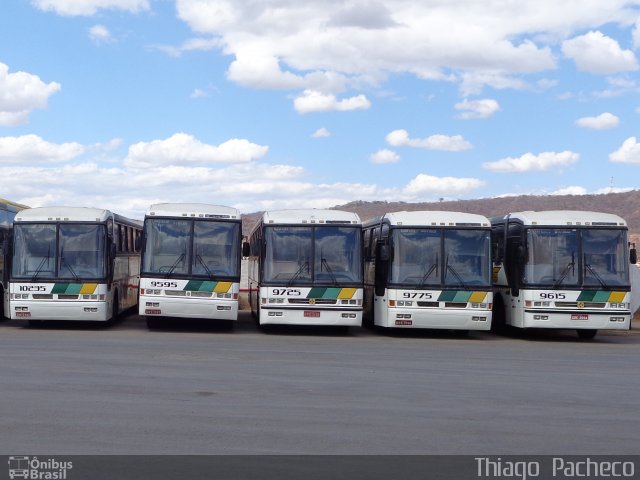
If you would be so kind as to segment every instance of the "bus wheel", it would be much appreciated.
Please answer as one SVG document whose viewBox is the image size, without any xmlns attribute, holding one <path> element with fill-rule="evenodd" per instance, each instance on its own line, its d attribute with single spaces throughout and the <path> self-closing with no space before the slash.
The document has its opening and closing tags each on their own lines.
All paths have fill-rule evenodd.
<svg viewBox="0 0 640 480">
<path fill-rule="evenodd" d="M 592 339 L 596 336 L 597 332 L 597 329 L 578 329 L 577 332 L 579 338 L 582 339 Z"/>
<path fill-rule="evenodd" d="M 506 329 L 506 325 L 505 312 L 504 304 L 502 298 L 498 296 L 494 300 L 492 312 L 492 317 L 491 332 L 496 333 L 504 333 Z"/>
<path fill-rule="evenodd" d="M 150 330 L 155 330 L 163 327 L 163 323 L 161 318 L 155 317 L 147 316 L 145 317 L 147 328 Z"/>
<path fill-rule="evenodd" d="M 112 315 L 110 321 L 114 322 L 118 319 L 119 315 L 119 307 L 118 290 L 114 291 L 114 298 L 112 304 Z"/>
</svg>

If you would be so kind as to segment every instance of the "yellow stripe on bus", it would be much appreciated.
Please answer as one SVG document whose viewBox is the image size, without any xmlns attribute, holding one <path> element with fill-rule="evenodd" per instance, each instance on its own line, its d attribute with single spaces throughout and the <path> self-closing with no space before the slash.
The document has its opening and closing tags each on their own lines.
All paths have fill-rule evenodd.
<svg viewBox="0 0 640 480">
<path fill-rule="evenodd" d="M 342 288 L 337 298 L 340 299 L 350 299 L 353 297 L 357 290 L 356 288 Z"/>
<path fill-rule="evenodd" d="M 474 291 L 476 292 L 473 292 L 468 301 L 468 302 L 473 303 L 482 303 L 485 299 L 487 295 L 487 292 L 478 291 Z"/>
<path fill-rule="evenodd" d="M 85 295 L 89 294 L 93 294 L 96 290 L 98 285 L 97 283 L 84 283 L 81 288 L 80 290 L 80 294 L 85 294 Z"/>
<path fill-rule="evenodd" d="M 610 295 L 608 301 L 614 303 L 619 303 L 623 302 L 624 298 L 625 298 L 626 292 L 617 291 L 613 291 Z"/>
<path fill-rule="evenodd" d="M 217 293 L 227 293 L 231 288 L 233 284 L 232 282 L 218 282 L 216 286 L 213 291 Z"/>
</svg>

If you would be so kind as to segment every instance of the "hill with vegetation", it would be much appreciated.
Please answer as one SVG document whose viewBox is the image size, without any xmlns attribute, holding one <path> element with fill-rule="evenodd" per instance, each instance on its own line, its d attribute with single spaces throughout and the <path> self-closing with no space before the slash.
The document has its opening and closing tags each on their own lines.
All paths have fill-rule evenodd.
<svg viewBox="0 0 640 480">
<path fill-rule="evenodd" d="M 434 210 L 457 211 L 484 215 L 488 217 L 504 215 L 510 212 L 532 210 L 582 210 L 612 213 L 624 218 L 628 223 L 632 238 L 640 248 L 640 190 L 634 190 L 629 192 L 594 195 L 536 196 L 531 195 L 465 200 L 418 203 L 374 201 L 375 202 L 356 201 L 332 208 L 357 213 L 363 221 L 380 216 L 387 212 L 398 211 Z M 247 236 L 262 212 L 251 213 L 243 216 L 243 232 Z M 290 208 L 296 208 L 293 200 Z"/>
</svg>

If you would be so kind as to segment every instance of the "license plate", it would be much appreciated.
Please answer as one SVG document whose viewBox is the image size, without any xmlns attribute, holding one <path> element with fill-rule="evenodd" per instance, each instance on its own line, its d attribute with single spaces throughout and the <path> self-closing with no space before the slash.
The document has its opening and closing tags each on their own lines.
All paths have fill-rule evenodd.
<svg viewBox="0 0 640 480">
<path fill-rule="evenodd" d="M 586 314 L 572 314 L 571 316 L 571 320 L 588 320 L 588 315 Z"/>
<path fill-rule="evenodd" d="M 304 311 L 304 317 L 311 317 L 315 318 L 320 317 L 320 312 L 318 311 Z"/>
<path fill-rule="evenodd" d="M 31 317 L 31 312 L 16 312 L 16 317 Z"/>
<path fill-rule="evenodd" d="M 400 326 L 407 326 L 412 325 L 412 320 L 396 320 L 395 323 L 395 325 Z"/>
<path fill-rule="evenodd" d="M 145 309 L 145 314 L 148 315 L 159 315 L 161 314 L 161 310 L 159 309 Z"/>
</svg>

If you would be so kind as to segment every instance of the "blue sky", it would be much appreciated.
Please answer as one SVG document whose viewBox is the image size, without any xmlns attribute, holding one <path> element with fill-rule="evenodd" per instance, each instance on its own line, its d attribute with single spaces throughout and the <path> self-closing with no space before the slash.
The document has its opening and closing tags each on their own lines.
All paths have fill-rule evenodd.
<svg viewBox="0 0 640 480">
<path fill-rule="evenodd" d="M 235 206 L 245 213 L 274 208 L 329 207 L 355 200 L 420 202 L 527 194 L 587 194 L 640 188 L 640 1 L 526 0 L 479 2 L 472 0 L 127 0 L 3 0 L 0 11 L 0 196 L 32 206 L 73 205 L 101 207 L 138 218 L 154 202 L 202 202 Z"/>
</svg>

